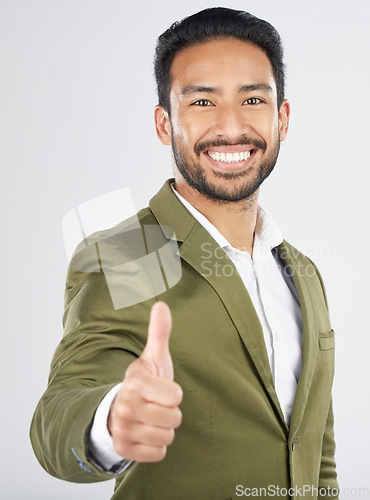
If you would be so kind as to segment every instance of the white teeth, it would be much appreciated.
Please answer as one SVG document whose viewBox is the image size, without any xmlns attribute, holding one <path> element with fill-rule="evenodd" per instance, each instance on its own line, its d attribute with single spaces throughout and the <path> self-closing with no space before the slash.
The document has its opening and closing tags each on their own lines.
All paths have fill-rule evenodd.
<svg viewBox="0 0 370 500">
<path fill-rule="evenodd" d="M 208 152 L 208 154 L 213 160 L 228 163 L 233 163 L 241 161 L 248 159 L 251 153 L 250 151 L 244 151 L 246 152 L 236 153 L 221 153 L 217 152 L 213 153 Z"/>
</svg>

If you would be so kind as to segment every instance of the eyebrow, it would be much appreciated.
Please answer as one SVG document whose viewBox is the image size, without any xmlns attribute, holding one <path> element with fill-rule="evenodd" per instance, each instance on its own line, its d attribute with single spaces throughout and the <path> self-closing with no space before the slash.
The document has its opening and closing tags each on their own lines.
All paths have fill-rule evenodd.
<svg viewBox="0 0 370 500">
<path fill-rule="evenodd" d="M 180 90 L 182 91 L 179 93 L 183 96 L 196 93 L 207 93 L 220 94 L 222 93 L 221 89 L 215 87 L 200 85 L 189 85 Z M 249 92 L 258 90 L 265 91 L 272 93 L 273 91 L 271 86 L 267 84 L 263 83 L 256 83 L 252 84 L 249 84 L 239 87 L 238 92 Z"/>
<path fill-rule="evenodd" d="M 272 87 L 270 85 L 263 83 L 254 83 L 256 84 L 251 84 L 242 86 L 239 88 L 239 92 L 246 92 L 259 90 L 266 91 L 270 93 L 274 92 L 273 91 Z"/>
<path fill-rule="evenodd" d="M 179 93 L 182 95 L 187 95 L 197 93 L 220 93 L 220 90 L 214 87 L 199 85 L 189 85 L 180 90 L 182 91 Z"/>
</svg>

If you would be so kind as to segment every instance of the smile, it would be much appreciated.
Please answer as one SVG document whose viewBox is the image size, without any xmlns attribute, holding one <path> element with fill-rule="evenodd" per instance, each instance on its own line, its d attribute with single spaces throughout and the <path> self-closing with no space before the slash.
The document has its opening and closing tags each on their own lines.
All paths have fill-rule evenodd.
<svg viewBox="0 0 370 500">
<path fill-rule="evenodd" d="M 235 163 L 246 160 L 250 157 L 253 151 L 254 150 L 250 150 L 250 151 L 239 152 L 235 153 L 213 152 L 207 152 L 207 155 L 211 158 L 216 161 L 227 163 Z"/>
</svg>

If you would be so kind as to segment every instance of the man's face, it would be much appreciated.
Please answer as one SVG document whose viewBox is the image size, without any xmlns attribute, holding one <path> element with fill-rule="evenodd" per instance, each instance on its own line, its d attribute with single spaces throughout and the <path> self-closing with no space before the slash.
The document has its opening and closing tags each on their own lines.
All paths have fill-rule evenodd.
<svg viewBox="0 0 370 500">
<path fill-rule="evenodd" d="M 280 141 L 285 140 L 289 117 L 289 105 L 286 100 L 278 111 L 276 86 L 272 67 L 266 54 L 254 44 L 228 38 L 202 43 L 185 49 L 176 55 L 171 67 L 170 116 L 159 106 L 156 111 L 157 132 L 163 143 L 172 145 L 175 167 L 175 182 L 178 187 L 184 186 L 213 199 L 227 201 L 238 201 L 250 197 L 274 168 L 279 151 Z"/>
</svg>

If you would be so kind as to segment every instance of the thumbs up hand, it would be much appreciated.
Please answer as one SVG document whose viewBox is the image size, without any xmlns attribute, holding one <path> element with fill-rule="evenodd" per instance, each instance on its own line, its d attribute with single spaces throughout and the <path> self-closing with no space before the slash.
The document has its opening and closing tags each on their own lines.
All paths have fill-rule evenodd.
<svg viewBox="0 0 370 500">
<path fill-rule="evenodd" d="M 126 459 L 141 462 L 159 462 L 166 456 L 167 448 L 173 442 L 175 435 L 175 429 L 181 425 L 182 415 L 178 406 L 182 400 L 182 389 L 174 380 L 174 370 L 169 348 L 169 342 L 172 325 L 170 309 L 164 302 L 157 302 L 152 308 L 149 322 L 147 343 L 140 357 L 129 365 L 126 371 L 122 386 L 111 406 L 108 422 L 108 428 L 113 439 L 115 451 Z"/>
</svg>

